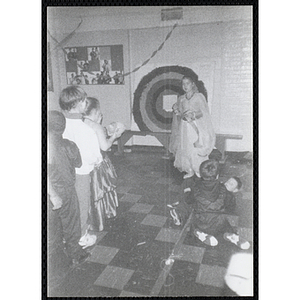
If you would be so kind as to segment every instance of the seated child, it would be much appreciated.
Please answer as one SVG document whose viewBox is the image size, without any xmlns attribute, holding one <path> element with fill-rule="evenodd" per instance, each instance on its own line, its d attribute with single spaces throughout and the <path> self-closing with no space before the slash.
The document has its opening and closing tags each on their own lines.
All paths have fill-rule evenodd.
<svg viewBox="0 0 300 300">
<path fill-rule="evenodd" d="M 226 189 L 225 185 L 217 180 L 219 173 L 219 163 L 215 160 L 205 160 L 200 166 L 200 178 L 189 178 L 184 183 L 184 195 L 185 201 L 180 202 L 177 208 L 172 208 L 170 213 L 173 218 L 176 225 L 180 225 L 185 220 L 189 214 L 193 211 L 193 215 L 191 229 L 195 236 L 204 243 L 211 246 L 216 246 L 219 242 L 214 235 L 224 233 L 223 237 L 227 240 L 237 245 L 242 249 L 248 249 L 250 246 L 249 242 L 242 240 L 237 233 L 232 227 L 229 222 L 226 214 L 233 212 L 235 203 L 233 194 Z"/>
<path fill-rule="evenodd" d="M 52 208 L 57 214 L 59 224 L 52 224 L 61 226 L 62 235 L 66 244 L 66 251 L 72 262 L 75 265 L 84 261 L 90 254 L 80 247 L 79 242 L 81 235 L 81 229 L 79 203 L 75 187 L 75 167 L 80 167 L 82 163 L 79 150 L 75 143 L 61 137 L 65 129 L 66 121 L 64 115 L 57 111 L 50 111 L 48 127 L 49 135 L 48 179 L 48 195 L 49 193 Z"/>
</svg>

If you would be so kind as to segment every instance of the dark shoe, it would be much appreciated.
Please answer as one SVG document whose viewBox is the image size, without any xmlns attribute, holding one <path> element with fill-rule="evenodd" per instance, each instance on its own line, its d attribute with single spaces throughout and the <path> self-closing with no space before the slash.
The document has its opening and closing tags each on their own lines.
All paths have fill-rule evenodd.
<svg viewBox="0 0 300 300">
<path fill-rule="evenodd" d="M 77 266 L 85 262 L 91 254 L 88 252 L 83 252 L 81 255 L 76 258 L 73 258 L 72 261 L 72 266 Z"/>
</svg>

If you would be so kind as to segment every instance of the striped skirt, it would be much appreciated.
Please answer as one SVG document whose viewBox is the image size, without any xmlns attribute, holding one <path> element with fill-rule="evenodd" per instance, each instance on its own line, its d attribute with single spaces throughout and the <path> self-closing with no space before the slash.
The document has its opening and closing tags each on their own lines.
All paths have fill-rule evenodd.
<svg viewBox="0 0 300 300">
<path fill-rule="evenodd" d="M 89 208 L 89 213 L 88 222 L 90 230 L 101 231 L 104 229 L 105 219 L 115 217 L 116 215 L 116 209 L 118 206 L 118 199 L 116 191 L 117 175 L 115 169 L 106 153 L 104 154 L 104 158 L 102 162 L 94 167 L 94 170 L 90 173 L 91 177 L 91 200 Z"/>
</svg>

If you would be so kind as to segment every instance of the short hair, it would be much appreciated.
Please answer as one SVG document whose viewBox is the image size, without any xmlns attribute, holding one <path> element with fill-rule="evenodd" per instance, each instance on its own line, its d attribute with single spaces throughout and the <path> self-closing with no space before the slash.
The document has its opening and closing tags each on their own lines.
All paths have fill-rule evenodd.
<svg viewBox="0 0 300 300">
<path fill-rule="evenodd" d="M 48 114 L 48 130 L 53 134 L 58 135 L 62 135 L 65 129 L 66 125 L 66 120 L 64 115 L 60 112 L 55 110 L 51 110 Z"/>
<path fill-rule="evenodd" d="M 241 178 L 239 178 L 235 176 L 231 178 L 235 179 L 238 185 L 237 187 L 239 190 L 242 186 L 242 181 L 239 179 Z"/>
<path fill-rule="evenodd" d="M 80 87 L 76 86 L 71 86 L 62 90 L 59 100 L 59 104 L 61 108 L 61 109 L 69 111 L 70 110 L 76 106 L 77 104 L 85 99 L 87 95 L 85 91 Z"/>
<path fill-rule="evenodd" d="M 90 115 L 90 114 L 93 109 L 100 110 L 100 104 L 98 100 L 96 98 L 92 97 L 87 97 L 87 104 L 84 115 Z"/>
<path fill-rule="evenodd" d="M 200 176 L 205 180 L 215 180 L 217 177 L 219 173 L 219 162 L 215 160 L 207 160 L 203 162 L 202 162 L 200 166 Z"/>
</svg>

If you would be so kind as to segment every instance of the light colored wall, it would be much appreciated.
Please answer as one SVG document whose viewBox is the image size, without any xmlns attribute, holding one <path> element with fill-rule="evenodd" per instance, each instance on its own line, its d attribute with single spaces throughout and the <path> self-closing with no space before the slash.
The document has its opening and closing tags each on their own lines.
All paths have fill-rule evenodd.
<svg viewBox="0 0 300 300">
<path fill-rule="evenodd" d="M 129 76 L 125 77 L 125 86 L 113 86 L 107 85 L 84 86 L 87 93 L 100 99 L 106 122 L 117 120 L 124 123 L 127 128 L 137 129 L 131 113 L 134 92 L 141 78 L 157 67 L 169 65 L 179 65 L 191 68 L 204 83 L 208 91 L 209 105 L 215 129 L 217 133 L 243 134 L 243 140 L 229 141 L 227 145 L 227 151 L 252 151 L 252 18 L 251 7 L 232 7 L 184 7 L 184 18 L 175 29 L 163 48 L 148 64 Z M 66 12 L 59 10 L 52 11 L 52 18 L 49 26 L 59 41 L 76 27 L 82 17 L 83 21 L 82 25 L 71 39 L 65 46 L 79 46 L 123 44 L 125 73 L 141 65 L 159 47 L 174 24 L 172 21 L 164 22 L 160 21 L 160 7 L 140 8 L 118 8 L 123 14 L 114 14 L 111 9 L 106 9 L 102 7 L 95 10 L 73 10 L 71 15 L 60 16 Z M 66 86 L 65 64 L 62 50 L 54 51 L 52 64 L 54 81 L 54 93 L 49 93 L 48 98 L 49 108 L 56 108 L 60 90 Z M 129 143 L 161 145 L 152 137 L 134 137 Z"/>
</svg>

